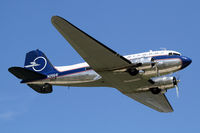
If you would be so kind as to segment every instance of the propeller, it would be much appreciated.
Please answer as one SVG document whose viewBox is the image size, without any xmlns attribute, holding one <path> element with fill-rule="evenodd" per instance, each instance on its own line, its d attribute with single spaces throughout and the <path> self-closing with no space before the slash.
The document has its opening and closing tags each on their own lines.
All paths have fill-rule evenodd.
<svg viewBox="0 0 200 133">
<path fill-rule="evenodd" d="M 180 81 L 178 76 L 178 78 L 174 77 L 173 78 L 173 82 L 175 86 L 176 90 L 177 97 L 179 98 L 179 88 L 178 84 Z"/>
<path fill-rule="evenodd" d="M 158 67 L 158 62 L 154 62 L 156 61 L 152 62 L 155 64 L 153 64 L 155 69 L 156 69 L 157 77 L 161 76 L 160 75 Z"/>
<path fill-rule="evenodd" d="M 179 99 L 179 89 L 178 85 L 175 85 L 177 96 Z"/>
</svg>

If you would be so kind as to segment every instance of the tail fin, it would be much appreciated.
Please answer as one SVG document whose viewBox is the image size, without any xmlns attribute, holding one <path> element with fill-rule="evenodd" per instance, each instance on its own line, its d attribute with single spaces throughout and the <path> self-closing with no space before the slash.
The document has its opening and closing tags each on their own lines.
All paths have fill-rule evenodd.
<svg viewBox="0 0 200 133">
<path fill-rule="evenodd" d="M 24 63 L 24 68 L 18 67 L 12 67 L 7 70 L 10 72 L 17 77 L 17 78 L 22 79 L 21 83 L 25 83 L 35 81 L 33 80 L 38 80 L 47 78 L 48 76 L 46 75 L 50 74 L 58 72 L 57 71 L 50 62 L 47 58 L 44 53 L 39 50 L 34 50 L 29 52 L 26 54 L 25 65 Z M 52 91 L 52 85 L 51 85 L 47 83 L 43 84 L 29 84 L 27 85 L 36 91 L 40 93 L 51 93 Z"/>
<path fill-rule="evenodd" d="M 42 51 L 38 50 L 34 50 L 29 52 L 26 54 L 26 57 L 24 67 L 25 68 L 32 71 L 38 72 L 38 73 L 46 75 L 49 74 L 57 72 L 56 70 L 50 62 Z"/>
</svg>

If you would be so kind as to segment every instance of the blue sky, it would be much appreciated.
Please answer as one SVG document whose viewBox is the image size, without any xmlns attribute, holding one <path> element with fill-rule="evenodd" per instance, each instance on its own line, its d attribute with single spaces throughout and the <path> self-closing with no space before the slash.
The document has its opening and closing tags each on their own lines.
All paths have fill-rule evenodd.
<svg viewBox="0 0 200 133">
<path fill-rule="evenodd" d="M 200 111 L 199 64 L 200 34 L 200 16 L 199 0 L 193 0 L 189 1 L 183 0 L 170 0 L 166 1 L 154 0 L 125 0 L 121 1 L 111 0 L 102 0 L 98 1 L 94 0 L 58 0 L 54 1 L 48 0 L 35 0 L 31 1 L 23 0 L 1 0 L 0 5 L 0 46 L 1 50 L 0 55 L 2 59 L 1 65 L 0 112 L 0 132 L 9 133 L 17 132 L 24 133 L 46 132 L 51 133 L 59 132 L 78 133 L 104 133 L 139 132 L 144 133 L 149 132 L 160 133 L 179 132 L 186 133 L 191 131 L 196 132 L 200 131 L 199 121 L 200 117 L 199 113 Z M 26 52 L 36 49 L 42 50 L 54 65 L 70 65 L 84 61 L 54 28 L 50 20 L 53 15 L 58 15 L 63 17 L 95 38 L 114 50 L 123 55 L 164 48 L 175 50 L 191 58 L 193 62 L 189 67 L 179 72 L 181 78 L 180 89 L 180 98 L 177 100 L 175 89 L 169 90 L 167 96 L 175 111 L 168 114 L 159 113 L 144 106 L 123 95 L 113 88 L 82 88 L 74 87 L 70 88 L 64 87 L 54 87 L 54 93 L 47 95 L 36 94 L 31 88 L 19 83 L 19 80 L 9 73 L 7 69 L 12 66 L 23 66 Z"/>
</svg>

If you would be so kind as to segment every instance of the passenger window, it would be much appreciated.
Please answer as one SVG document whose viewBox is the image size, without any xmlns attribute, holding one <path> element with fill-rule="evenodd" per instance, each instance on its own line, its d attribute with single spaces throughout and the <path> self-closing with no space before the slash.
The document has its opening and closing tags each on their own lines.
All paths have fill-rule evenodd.
<svg viewBox="0 0 200 133">
<path fill-rule="evenodd" d="M 174 53 L 169 53 L 169 56 L 172 56 L 173 54 Z"/>
</svg>

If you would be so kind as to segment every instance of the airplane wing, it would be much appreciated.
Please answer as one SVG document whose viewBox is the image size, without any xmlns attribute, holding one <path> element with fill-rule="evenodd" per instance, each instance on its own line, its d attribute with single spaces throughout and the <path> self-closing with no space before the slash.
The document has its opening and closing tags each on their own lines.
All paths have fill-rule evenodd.
<svg viewBox="0 0 200 133">
<path fill-rule="evenodd" d="M 171 106 L 169 102 L 164 94 L 155 94 L 157 95 L 150 93 L 152 92 L 148 91 L 146 92 L 142 92 L 134 93 L 124 94 L 131 98 L 147 106 L 160 112 L 173 112 L 173 108 Z"/>
<path fill-rule="evenodd" d="M 122 93 L 127 96 L 149 107 L 160 112 L 173 112 L 173 109 L 168 101 L 168 100 L 164 94 L 152 94 L 152 92 L 148 90 L 144 91 L 136 91 L 139 89 L 143 90 L 144 88 L 148 88 L 151 84 L 148 80 L 148 78 L 146 79 L 139 75 L 133 76 L 131 76 L 126 72 L 118 74 L 111 72 L 102 72 L 98 73 L 103 77 L 103 79 L 110 83 L 113 87 L 117 89 Z"/>
<path fill-rule="evenodd" d="M 112 69 L 119 68 L 130 65 L 131 63 L 130 61 L 125 58 L 114 51 L 95 39 L 90 36 L 86 33 L 76 27 L 69 22 L 62 18 L 58 16 L 53 16 L 51 20 L 52 20 L 52 23 L 55 27 L 71 45 L 80 55 L 95 71 L 102 71 L 108 69 Z"/>
<path fill-rule="evenodd" d="M 131 66 L 131 62 L 103 44 L 90 36 L 86 33 L 76 27 L 69 22 L 62 18 L 58 16 L 53 16 L 51 20 L 52 20 L 52 23 L 55 27 L 71 45 L 82 57 L 92 68 L 94 70 L 103 77 L 103 79 L 121 92 L 126 95 L 134 99 L 139 102 L 143 103 L 143 104 L 160 112 L 172 112 L 173 110 L 165 96 L 165 95 L 161 94 L 157 95 L 150 94 L 152 93 L 147 91 L 145 92 L 135 93 L 134 90 L 141 88 L 150 84 L 147 79 L 143 79 L 142 77 L 135 75 L 137 76 L 132 76 L 126 72 L 118 73 L 116 73 L 112 71 L 106 71 L 108 70 L 112 70 L 121 68 L 125 68 L 129 66 Z"/>
</svg>

